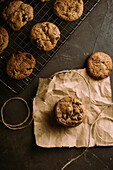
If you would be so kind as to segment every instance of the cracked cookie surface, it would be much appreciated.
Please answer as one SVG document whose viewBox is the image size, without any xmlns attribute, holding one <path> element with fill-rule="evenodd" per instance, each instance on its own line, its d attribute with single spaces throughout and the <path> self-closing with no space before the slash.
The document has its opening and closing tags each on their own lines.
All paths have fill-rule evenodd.
<svg viewBox="0 0 113 170">
<path fill-rule="evenodd" d="M 8 45 L 9 40 L 9 36 L 7 31 L 5 31 L 7 30 L 2 27 L 0 27 L 0 55 Z"/>
<path fill-rule="evenodd" d="M 77 19 L 82 15 L 83 11 L 83 5 L 84 7 L 83 2 L 82 0 L 56 0 L 54 3 L 53 7 L 54 9 L 54 13 L 59 17 L 64 20 L 69 21 L 73 21 Z"/>
<path fill-rule="evenodd" d="M 2 12 L 2 17 L 9 25 L 13 30 L 17 31 L 21 29 L 27 22 L 32 20 L 33 18 L 33 9 L 31 5 L 23 3 L 22 1 L 13 1 L 11 2 L 10 2 L 8 6 L 6 6 Z"/>
<path fill-rule="evenodd" d="M 10 59 L 8 60 L 6 68 L 7 73 L 11 78 L 21 80 L 19 79 L 23 79 L 27 77 L 32 73 L 33 69 L 35 66 L 36 62 L 34 58 L 31 54 L 26 52 L 22 53 L 20 51 L 16 53 L 13 53 Z"/>
<path fill-rule="evenodd" d="M 58 40 L 60 39 L 60 32 L 58 28 L 55 24 L 48 22 L 44 22 L 42 23 L 38 23 L 32 27 L 30 35 L 31 42 L 39 49 L 41 50 L 48 51 L 52 50 L 56 45 Z"/>
<path fill-rule="evenodd" d="M 109 55 L 102 52 L 97 52 L 93 53 L 88 59 L 87 64 L 86 70 L 87 68 L 87 72 L 89 75 L 90 76 L 94 79 L 99 80 L 99 79 L 103 79 L 109 76 L 112 70 L 112 61 Z"/>
<path fill-rule="evenodd" d="M 61 124 L 66 127 L 73 127 L 77 126 L 83 122 L 85 118 L 86 114 L 86 112 L 84 104 L 79 100 L 73 97 L 67 96 L 69 97 L 65 97 L 58 101 L 56 105 L 55 106 L 55 110 L 56 118 L 57 122 Z"/>
</svg>

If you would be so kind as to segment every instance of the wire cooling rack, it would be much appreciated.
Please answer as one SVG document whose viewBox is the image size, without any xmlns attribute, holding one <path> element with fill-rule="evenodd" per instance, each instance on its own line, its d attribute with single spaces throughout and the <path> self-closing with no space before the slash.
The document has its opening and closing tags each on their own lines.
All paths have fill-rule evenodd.
<svg viewBox="0 0 113 170">
<path fill-rule="evenodd" d="M 48 1 L 43 3 L 38 0 L 25 0 L 23 1 L 31 5 L 34 9 L 34 19 L 30 22 L 25 25 L 22 29 L 18 31 L 14 31 L 9 28 L 9 26 L 0 19 L 0 26 L 2 26 L 7 29 L 8 32 L 10 37 L 10 41 L 8 47 L 4 51 L 0 57 L 0 81 L 15 93 L 19 93 L 23 91 L 28 85 L 37 75 L 44 67 L 69 37 L 79 26 L 82 22 L 93 9 L 99 2 L 101 0 L 84 0 L 84 11 L 82 16 L 77 20 L 73 22 L 67 22 L 57 17 L 53 12 L 53 0 Z M 39 22 L 44 22 L 46 21 L 51 22 L 58 26 L 61 32 L 61 38 L 54 49 L 46 53 L 37 49 L 36 47 L 32 45 L 29 38 L 30 32 L 31 29 L 33 25 Z M 35 57 L 36 61 L 36 65 L 31 75 L 28 77 L 22 80 L 16 80 L 9 78 L 7 74 L 6 73 L 6 63 L 12 53 L 16 52 L 17 51 L 22 51 L 22 52 L 26 51 L 30 53 Z M 2 3 L 0 3 L 0 14 L 3 9 L 11 0 L 7 0 L 6 2 Z"/>
</svg>

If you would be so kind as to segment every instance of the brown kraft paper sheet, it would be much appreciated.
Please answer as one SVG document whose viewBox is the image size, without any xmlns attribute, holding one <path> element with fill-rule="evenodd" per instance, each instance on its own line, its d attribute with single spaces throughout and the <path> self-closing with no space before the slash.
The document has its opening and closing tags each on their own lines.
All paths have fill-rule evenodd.
<svg viewBox="0 0 113 170">
<path fill-rule="evenodd" d="M 92 147 L 96 145 L 99 146 L 108 146 L 113 145 L 113 122 L 109 118 L 113 119 L 113 113 L 112 106 L 108 106 L 107 103 L 112 103 L 112 99 L 110 81 L 110 77 L 98 81 L 94 80 L 87 75 L 86 69 L 81 69 L 77 70 L 62 71 L 62 73 L 56 74 L 51 78 L 39 78 L 39 84 L 36 96 L 33 103 L 34 128 L 35 139 L 38 146 L 50 148 L 51 147 L 88 147 L 86 146 Z M 63 127 L 56 122 L 55 117 L 54 111 L 54 107 L 57 101 L 66 96 L 72 96 L 79 99 L 83 101 L 86 107 L 87 114 L 84 122 L 78 126 L 71 128 L 67 128 Z M 99 117 L 104 117 L 104 118 L 99 120 L 93 127 L 91 131 L 91 126 L 97 118 L 99 114 Z M 98 106 L 91 102 L 91 100 L 97 103 L 102 105 Z M 87 82 L 89 83 L 90 91 L 88 87 Z M 98 132 L 99 138 L 95 132 Z M 104 119 L 107 115 L 108 119 Z"/>
</svg>

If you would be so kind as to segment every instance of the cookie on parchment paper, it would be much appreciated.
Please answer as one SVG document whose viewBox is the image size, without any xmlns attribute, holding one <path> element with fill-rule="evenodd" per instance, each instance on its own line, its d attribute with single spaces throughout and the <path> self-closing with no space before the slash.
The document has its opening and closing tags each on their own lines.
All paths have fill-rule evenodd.
<svg viewBox="0 0 113 170">
<path fill-rule="evenodd" d="M 73 127 L 77 126 L 83 122 L 85 118 L 86 114 L 86 110 L 84 105 L 80 100 L 70 96 L 66 96 L 68 97 L 65 97 L 59 100 L 55 106 L 55 110 L 56 118 L 57 122 L 66 127 Z"/>
<path fill-rule="evenodd" d="M 29 76 L 32 72 L 35 66 L 36 62 L 34 57 L 29 53 L 25 52 L 23 53 L 19 51 L 20 52 L 14 53 L 12 54 L 10 59 L 9 59 L 7 63 L 6 70 L 7 73 L 11 78 L 20 80 L 25 78 Z"/>
<path fill-rule="evenodd" d="M 83 12 L 84 4 L 83 5 L 83 0 L 56 0 L 54 3 L 53 7 L 54 9 L 54 13 L 59 17 L 64 20 L 69 21 L 74 21 L 80 17 L 81 17 L 81 16 Z"/>
<path fill-rule="evenodd" d="M 112 61 L 110 56 L 109 55 L 102 52 L 96 52 L 92 54 L 88 59 L 86 69 L 87 69 L 87 73 L 90 74 L 88 75 L 94 79 L 98 80 L 103 79 L 109 76 L 112 70 Z"/>
<path fill-rule="evenodd" d="M 32 6 L 21 1 L 14 1 L 10 2 L 8 6 L 6 6 L 2 12 L 2 17 L 9 25 L 14 31 L 17 31 L 21 29 L 27 22 L 32 20 L 33 18 L 33 10 Z"/>
<path fill-rule="evenodd" d="M 32 27 L 30 34 L 30 38 L 32 43 L 39 49 L 45 51 L 49 51 L 51 50 L 56 46 L 57 42 L 60 38 L 60 33 L 59 29 L 55 24 L 48 22 L 41 22 L 43 23 L 38 23 Z"/>
</svg>

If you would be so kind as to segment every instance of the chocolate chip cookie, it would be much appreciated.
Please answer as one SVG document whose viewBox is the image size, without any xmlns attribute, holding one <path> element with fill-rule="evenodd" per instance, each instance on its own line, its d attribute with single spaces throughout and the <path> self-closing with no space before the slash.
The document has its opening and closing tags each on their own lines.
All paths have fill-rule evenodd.
<svg viewBox="0 0 113 170">
<path fill-rule="evenodd" d="M 56 119 L 58 122 L 59 123 L 64 126 L 67 127 L 73 127 L 77 126 L 82 123 L 85 118 L 86 112 L 84 104 L 79 100 L 73 97 L 68 96 L 70 97 L 65 97 L 58 101 L 56 105 L 55 106 Z"/>
<path fill-rule="evenodd" d="M 56 45 L 58 40 L 60 39 L 60 32 L 57 26 L 52 23 L 48 22 L 44 22 L 42 23 L 38 23 L 32 27 L 30 35 L 31 42 L 39 49 L 41 50 L 48 51 L 52 50 Z"/>
<path fill-rule="evenodd" d="M 69 21 L 73 21 L 77 19 L 82 15 L 83 11 L 83 7 L 84 5 L 82 0 L 56 0 L 54 3 L 53 7 L 54 9 L 54 13 L 59 17 L 64 20 Z"/>
<path fill-rule="evenodd" d="M 109 55 L 102 52 L 97 52 L 93 53 L 88 59 L 87 64 L 86 70 L 87 68 L 87 72 L 89 75 L 90 76 L 94 79 L 99 80 L 99 79 L 103 79 L 109 76 L 112 70 L 112 61 Z"/>
<path fill-rule="evenodd" d="M 33 69 L 35 66 L 36 62 L 33 56 L 29 53 L 25 52 L 23 53 L 19 51 L 20 52 L 14 53 L 13 53 L 10 59 L 9 59 L 7 63 L 6 70 L 7 74 L 12 78 L 20 80 L 21 79 L 23 79 L 27 77 L 32 73 Z"/>
<path fill-rule="evenodd" d="M 6 6 L 2 12 L 2 17 L 9 25 L 13 30 L 17 31 L 21 29 L 27 22 L 32 20 L 33 18 L 33 9 L 31 5 L 24 3 L 21 1 L 13 1 L 11 2 L 10 2 L 8 6 Z"/>
<path fill-rule="evenodd" d="M 7 30 L 2 27 L 0 27 L 0 55 L 2 53 L 4 49 L 8 46 L 9 38 L 8 32 L 6 31 Z"/>
</svg>

